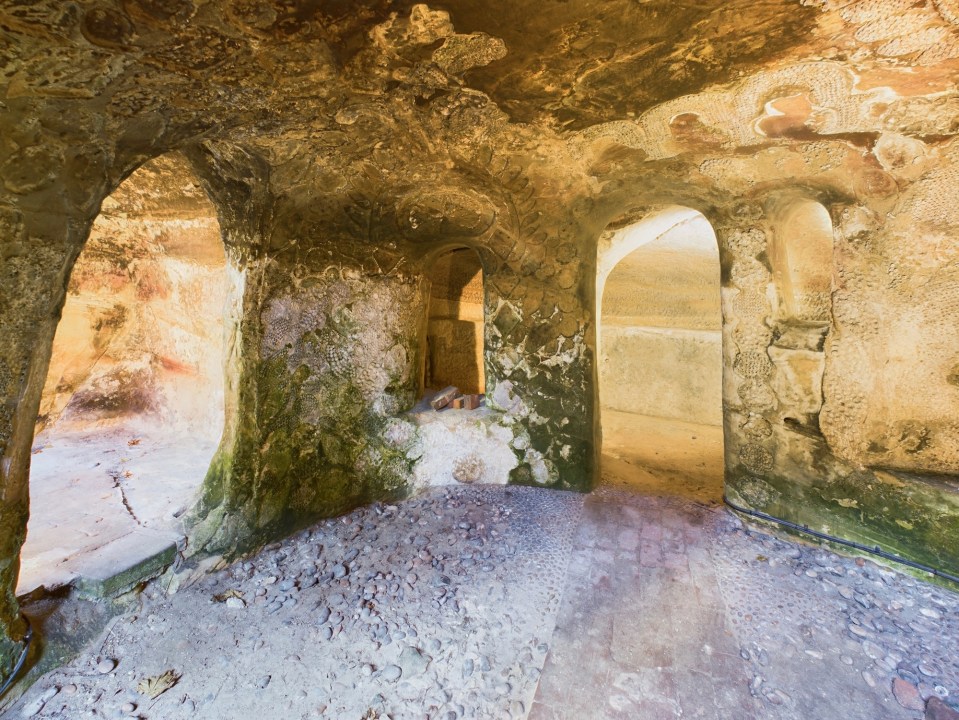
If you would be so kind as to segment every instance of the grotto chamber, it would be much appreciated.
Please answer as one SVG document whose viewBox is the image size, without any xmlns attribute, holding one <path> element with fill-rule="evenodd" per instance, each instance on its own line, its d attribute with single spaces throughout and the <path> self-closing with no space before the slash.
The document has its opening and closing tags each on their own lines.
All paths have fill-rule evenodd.
<svg viewBox="0 0 959 720">
<path fill-rule="evenodd" d="M 959 9 L 955 0 L 805 0 L 524 4 L 499 0 L 452 0 L 441 7 L 412 2 L 40 0 L 0 6 L 0 445 L 0 711 L 49 666 L 34 665 L 48 627 L 36 609 L 61 603 L 65 629 L 97 632 L 109 615 L 145 602 L 93 651 L 77 639 L 65 675 L 47 675 L 23 699 L 36 714 L 131 711 L 171 718 L 257 716 L 405 717 L 404 712 L 522 718 L 643 717 L 918 717 L 933 701 L 959 698 L 959 606 L 927 579 L 959 583 L 959 74 Z M 79 550 L 129 567 L 136 538 L 151 538 L 144 566 L 117 582 L 68 563 Z M 479 407 L 432 409 L 427 401 L 446 384 L 485 398 Z M 136 686 L 178 671 L 177 689 L 146 701 Z"/>
</svg>

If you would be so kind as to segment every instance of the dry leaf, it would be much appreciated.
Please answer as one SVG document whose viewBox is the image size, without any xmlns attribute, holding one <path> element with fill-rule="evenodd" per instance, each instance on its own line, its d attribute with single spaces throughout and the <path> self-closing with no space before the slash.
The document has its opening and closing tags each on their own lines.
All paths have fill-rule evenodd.
<svg viewBox="0 0 959 720">
<path fill-rule="evenodd" d="M 177 683 L 180 677 L 175 670 L 170 669 L 159 675 L 142 679 L 137 687 L 137 691 L 141 694 L 153 699 L 157 697 L 171 688 Z"/>
<path fill-rule="evenodd" d="M 125 478 L 129 478 L 133 476 L 133 473 L 130 471 L 128 470 L 124 472 L 123 475 Z"/>
<path fill-rule="evenodd" d="M 217 594 L 213 596 L 213 599 L 218 602 L 224 602 L 232 597 L 243 599 L 244 595 L 241 591 L 231 588 L 223 593 Z"/>
<path fill-rule="evenodd" d="M 141 439 L 139 438 L 135 438 L 128 440 L 127 444 L 129 445 L 127 446 L 134 446 L 138 445 L 141 441 Z"/>
</svg>

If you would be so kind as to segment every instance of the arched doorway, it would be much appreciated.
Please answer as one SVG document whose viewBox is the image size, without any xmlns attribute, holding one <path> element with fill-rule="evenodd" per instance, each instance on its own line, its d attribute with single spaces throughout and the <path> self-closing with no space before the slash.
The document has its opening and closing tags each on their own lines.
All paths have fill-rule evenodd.
<svg viewBox="0 0 959 720">
<path fill-rule="evenodd" d="M 22 552 L 18 594 L 69 584 L 84 584 L 91 593 L 109 594 L 124 589 L 112 583 L 111 568 L 130 568 L 160 554 L 169 555 L 182 535 L 180 520 L 201 483 L 224 427 L 224 317 L 227 295 L 227 264 L 215 211 L 183 157 L 172 153 L 144 164 L 107 198 L 73 269 L 53 349 L 36 429 L 30 476 L 31 511 L 27 539 Z"/>
<path fill-rule="evenodd" d="M 718 246 L 712 227 L 703 215 L 689 208 L 670 207 L 605 235 L 600 246 L 597 301 L 600 312 L 599 339 L 599 377 L 605 478 L 638 485 L 654 493 L 694 495 L 715 502 L 721 501 L 723 474 L 722 387 L 722 321 Z"/>
<path fill-rule="evenodd" d="M 430 273 L 431 285 L 426 344 L 426 361 L 424 387 L 430 390 L 439 390 L 448 386 L 456 386 L 463 394 L 481 394 L 485 392 L 485 378 L 483 352 L 484 303 L 483 296 L 483 273 L 479 255 L 469 248 L 457 248 L 444 253 L 435 260 Z"/>
</svg>

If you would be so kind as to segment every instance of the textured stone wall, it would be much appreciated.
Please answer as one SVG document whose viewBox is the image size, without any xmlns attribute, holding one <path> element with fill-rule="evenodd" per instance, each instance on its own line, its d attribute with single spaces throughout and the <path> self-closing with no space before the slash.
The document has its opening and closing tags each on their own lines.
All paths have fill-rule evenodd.
<svg viewBox="0 0 959 720">
<path fill-rule="evenodd" d="M 843 215 L 836 255 L 838 286 L 833 309 L 836 331 L 827 344 L 828 362 L 825 383 L 827 401 L 823 409 L 823 430 L 833 450 L 850 462 L 871 467 L 921 473 L 959 475 L 959 325 L 954 321 L 959 305 L 959 212 L 953 199 L 959 187 L 959 144 L 952 142 L 941 149 L 940 163 L 901 194 L 886 217 L 862 207 L 849 208 Z M 902 143 L 904 156 L 896 156 L 899 166 L 910 164 L 927 151 L 910 143 Z"/>
<path fill-rule="evenodd" d="M 417 277 L 370 278 L 335 267 L 303 275 L 304 285 L 290 286 L 289 275 L 267 261 L 247 269 L 243 303 L 242 349 L 234 360 L 236 383 L 232 431 L 224 440 L 206 480 L 204 497 L 197 511 L 196 549 L 229 553 L 267 539 L 314 518 L 336 514 L 366 502 L 404 495 L 412 462 L 403 454 L 410 439 L 401 422 L 391 433 L 391 420 L 401 411 L 411 407 L 419 393 L 419 339 L 427 302 L 425 282 Z"/>
<path fill-rule="evenodd" d="M 955 138 L 959 130 L 959 19 L 945 2 L 873 2 L 712 0 L 696 3 L 560 3 L 551 9 L 512 0 L 461 0 L 447 10 L 381 0 L 362 4 L 104 0 L 95 5 L 42 0 L 2 8 L 0 143 L 0 678 L 9 674 L 23 638 L 13 591 L 28 511 L 29 454 L 54 336 L 72 267 L 106 196 L 145 161 L 182 149 L 217 209 L 228 262 L 224 438 L 194 518 L 188 552 L 236 552 L 316 517 L 415 488 L 424 430 L 404 416 L 421 389 L 430 259 L 447 247 L 468 247 L 479 253 L 484 270 L 484 360 L 492 433 L 510 449 L 494 465 L 513 482 L 586 491 L 596 479 L 597 246 L 611 222 L 619 228 L 669 204 L 699 210 L 716 230 L 722 270 L 724 421 L 728 494 L 744 505 L 959 572 L 955 350 Z M 832 219 L 833 245 L 801 229 L 801 204 L 815 202 Z M 804 275 L 796 268 L 828 253 L 831 270 Z"/>
</svg>

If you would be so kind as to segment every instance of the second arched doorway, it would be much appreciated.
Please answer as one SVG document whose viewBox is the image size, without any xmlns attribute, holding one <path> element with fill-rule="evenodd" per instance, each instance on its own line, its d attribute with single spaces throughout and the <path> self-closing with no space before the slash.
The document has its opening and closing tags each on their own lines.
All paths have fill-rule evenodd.
<svg viewBox="0 0 959 720">
<path fill-rule="evenodd" d="M 600 402 L 605 480 L 633 484 L 655 493 L 691 495 L 713 502 L 721 502 L 723 479 L 722 378 L 723 363 L 719 257 L 716 236 L 706 217 L 694 210 L 673 205 L 638 221 L 606 233 L 600 244 L 597 285 Z"/>
</svg>

